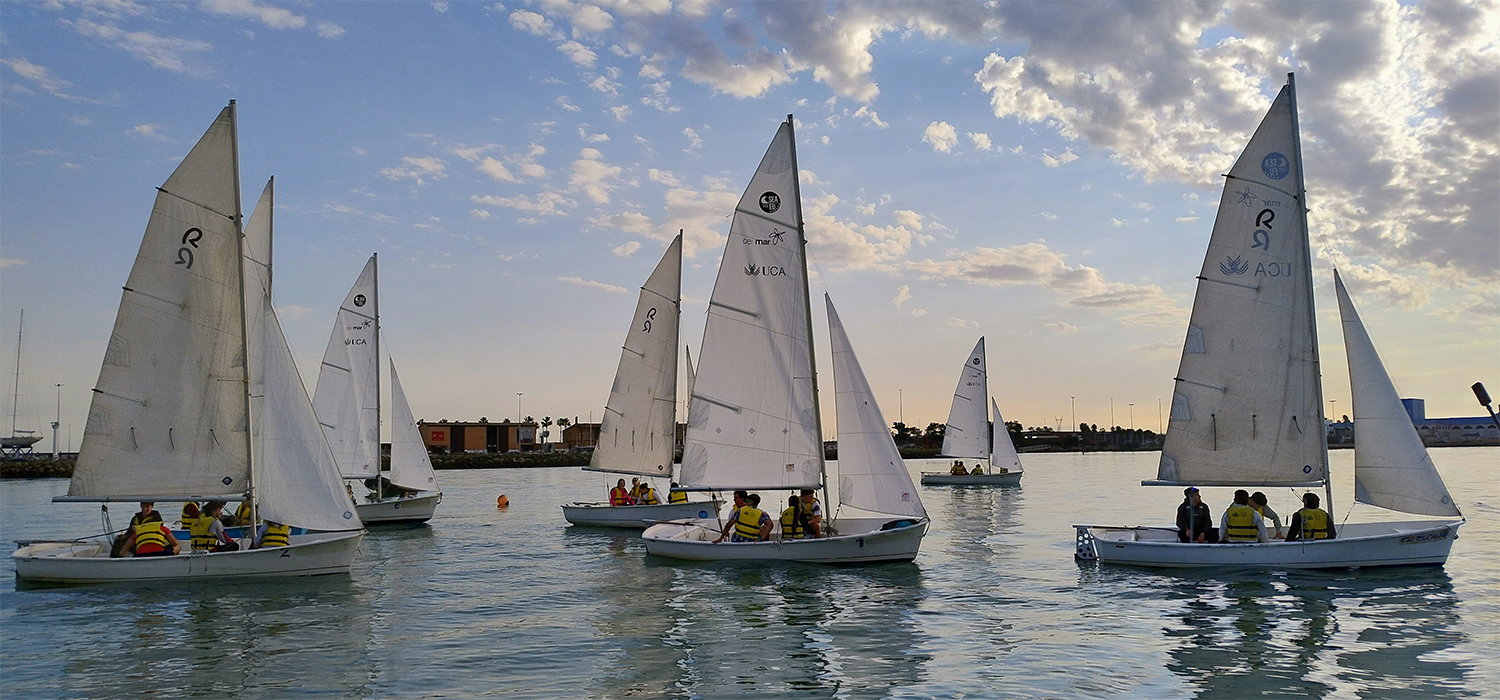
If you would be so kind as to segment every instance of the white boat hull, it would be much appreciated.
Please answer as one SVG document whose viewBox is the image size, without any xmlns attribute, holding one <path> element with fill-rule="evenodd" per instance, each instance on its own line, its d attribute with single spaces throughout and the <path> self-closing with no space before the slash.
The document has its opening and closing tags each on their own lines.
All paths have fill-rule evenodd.
<svg viewBox="0 0 1500 700">
<path fill-rule="evenodd" d="M 1170 568 L 1266 568 L 1289 569 L 1353 568 L 1385 566 L 1444 565 L 1462 521 L 1409 521 L 1342 525 L 1337 539 L 1308 541 L 1231 544 L 1180 544 L 1175 530 L 1169 528 L 1076 526 L 1077 531 L 1077 558 L 1109 564 Z"/>
<path fill-rule="evenodd" d="M 426 522 L 434 516 L 436 506 L 442 501 L 442 492 L 421 492 L 416 496 L 404 498 L 389 497 L 378 501 L 357 503 L 356 510 L 359 518 L 367 526 L 371 525 Z"/>
<path fill-rule="evenodd" d="M 937 472 L 922 472 L 920 483 L 925 486 L 1009 486 L 1018 485 L 1024 471 L 1011 471 L 1004 473 L 998 473 L 960 476 Z"/>
<path fill-rule="evenodd" d="M 40 543 L 23 545 L 13 555 L 17 579 L 29 582 L 81 584 L 114 582 L 261 577 L 287 577 L 347 573 L 365 533 L 361 531 L 323 532 L 291 536 L 289 546 L 219 553 L 197 552 L 172 556 L 110 558 L 108 544 L 78 543 Z"/>
<path fill-rule="evenodd" d="M 578 503 L 562 506 L 564 517 L 570 524 L 605 527 L 644 529 L 659 521 L 696 519 L 709 520 L 717 518 L 720 502 L 705 502 L 670 503 L 657 505 L 611 506 L 600 504 Z"/>
<path fill-rule="evenodd" d="M 642 534 L 648 554 L 675 559 L 702 561 L 736 561 L 767 560 L 838 564 L 912 561 L 916 557 L 929 523 L 926 519 L 912 520 L 913 524 L 886 530 L 880 529 L 884 524 L 906 519 L 898 518 L 842 520 L 834 522 L 836 530 L 844 534 L 826 538 L 779 540 L 779 533 L 773 532 L 772 539 L 764 542 L 714 542 L 720 535 L 719 524 L 709 520 L 656 524 Z"/>
</svg>

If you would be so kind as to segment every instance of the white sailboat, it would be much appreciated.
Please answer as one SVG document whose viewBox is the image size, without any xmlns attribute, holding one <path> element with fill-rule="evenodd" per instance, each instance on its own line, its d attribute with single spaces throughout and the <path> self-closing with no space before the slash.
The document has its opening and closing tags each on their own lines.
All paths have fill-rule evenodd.
<svg viewBox="0 0 1500 700">
<path fill-rule="evenodd" d="M 1017 485 L 1021 479 L 1022 471 L 1019 458 L 996 403 L 988 394 L 984 338 L 981 337 L 963 366 L 950 410 L 941 455 L 963 459 L 986 460 L 987 468 L 980 474 L 954 474 L 942 472 L 922 472 L 921 485 Z M 992 431 L 988 411 L 991 407 L 994 418 Z"/>
<path fill-rule="evenodd" d="M 682 234 L 677 235 L 642 288 L 619 362 L 616 375 L 602 418 L 599 439 L 586 471 L 636 476 L 671 478 L 676 432 L 677 345 L 680 311 L 680 291 Z M 566 520 L 574 525 L 643 528 L 658 520 L 718 517 L 719 501 L 648 504 L 644 505 L 612 506 L 608 503 L 577 502 L 561 506 Z"/>
<path fill-rule="evenodd" d="M 1178 375 L 1157 479 L 1146 485 L 1325 487 L 1330 512 L 1333 498 L 1327 463 L 1302 166 L 1294 84 L 1290 78 L 1229 174 L 1199 281 Z M 1336 568 L 1444 563 L 1462 519 L 1342 524 L 1336 538 L 1307 541 L 1205 545 L 1179 543 L 1173 528 L 1076 526 L 1077 556 L 1107 563 L 1168 567 L 1221 567 Z M 1349 361 L 1357 431 L 1355 500 L 1391 510 L 1430 516 L 1460 516 L 1404 410 L 1341 284 L 1336 278 Z"/>
<path fill-rule="evenodd" d="M 35 430 L 24 430 L 18 429 L 19 422 L 21 389 L 20 385 L 22 353 L 22 340 L 24 336 L 24 308 L 20 313 L 18 328 L 13 385 L 11 394 L 12 402 L 11 411 L 11 435 L 0 438 L 0 455 L 16 458 L 31 453 L 32 446 L 43 439 Z"/>
<path fill-rule="evenodd" d="M 161 188 L 124 292 L 93 399 L 69 494 L 54 501 L 251 501 L 259 516 L 306 531 L 291 536 L 289 546 L 218 553 L 195 552 L 159 557 L 111 558 L 109 534 L 65 542 L 23 542 L 13 555 L 18 580 L 67 583 L 256 576 L 297 576 L 347 572 L 365 532 L 339 482 L 335 465 L 270 302 L 270 208 L 241 232 L 234 102 L 230 103 Z"/>
<path fill-rule="evenodd" d="M 690 400 L 688 430 L 680 480 L 684 489 L 700 491 L 824 489 L 824 503 L 829 503 L 822 443 L 793 122 L 790 116 L 779 129 L 735 211 L 712 297 Z M 649 554 L 688 560 L 779 560 L 834 563 L 909 561 L 916 556 L 929 522 L 830 302 L 829 319 L 833 346 L 840 449 L 839 506 L 824 522 L 831 536 L 815 539 L 781 539 L 778 532 L 767 542 L 716 543 L 722 524 L 714 518 L 654 524 L 642 534 Z M 763 504 L 772 515 L 781 511 L 774 498 Z"/>
<path fill-rule="evenodd" d="M 405 452 L 406 464 L 397 464 L 393 431 L 391 470 L 382 476 L 380 446 L 380 340 L 378 255 L 372 255 L 340 306 L 321 365 L 313 402 L 344 479 L 372 483 L 369 496 L 357 503 L 358 515 L 367 525 L 427 522 L 442 499 L 428 456 Z M 411 416 L 403 394 L 397 399 L 393 390 L 393 402 L 397 402 L 398 423 L 402 412 Z M 394 487 L 387 492 L 387 481 Z"/>
</svg>

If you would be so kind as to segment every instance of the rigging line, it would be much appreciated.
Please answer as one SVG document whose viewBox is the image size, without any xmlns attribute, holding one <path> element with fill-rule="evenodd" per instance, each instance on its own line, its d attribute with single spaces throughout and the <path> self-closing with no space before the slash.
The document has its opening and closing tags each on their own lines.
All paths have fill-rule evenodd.
<svg viewBox="0 0 1500 700">
<path fill-rule="evenodd" d="M 1300 198 L 1298 194 L 1285 190 L 1270 184 L 1249 178 L 1241 177 L 1229 174 L 1222 175 L 1227 179 L 1241 180 L 1255 185 L 1262 186 L 1300 200 Z"/>
<path fill-rule="evenodd" d="M 1201 276 L 1197 276 L 1196 279 L 1203 281 L 1212 282 L 1249 289 L 1253 291 L 1259 291 L 1259 285 L 1248 285 L 1240 283 Z"/>
<path fill-rule="evenodd" d="M 231 221 L 235 221 L 237 216 L 226 214 L 213 208 L 167 190 L 161 187 L 156 187 L 158 191 L 194 205 L 218 215 L 223 216 Z"/>
</svg>

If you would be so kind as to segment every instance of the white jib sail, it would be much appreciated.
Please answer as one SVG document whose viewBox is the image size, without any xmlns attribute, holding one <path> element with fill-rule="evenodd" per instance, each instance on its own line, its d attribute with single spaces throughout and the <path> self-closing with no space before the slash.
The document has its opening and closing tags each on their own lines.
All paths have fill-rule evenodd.
<svg viewBox="0 0 1500 700">
<path fill-rule="evenodd" d="M 677 356 L 682 236 L 678 235 L 671 243 L 641 290 L 636 310 L 623 347 L 614 381 L 602 418 L 599 436 L 588 470 L 667 477 L 671 475 L 675 444 Z"/>
<path fill-rule="evenodd" d="M 686 397 L 690 397 L 692 393 L 695 382 L 695 369 L 692 360 L 689 346 L 684 346 L 686 370 Z M 687 414 L 687 402 L 685 399 L 683 415 Z"/>
<path fill-rule="evenodd" d="M 379 367 L 376 342 L 377 320 L 376 258 L 372 255 L 339 309 L 320 369 L 313 402 L 343 476 L 349 479 L 367 479 L 377 476 L 380 464 L 378 391 Z"/>
<path fill-rule="evenodd" d="M 1003 468 L 1011 472 L 1021 471 L 1022 467 L 1008 429 L 1005 424 L 997 404 L 991 398 L 994 420 L 992 443 L 993 447 L 990 458 L 991 473 L 998 473 L 999 469 Z"/>
<path fill-rule="evenodd" d="M 241 257 L 234 104 L 225 108 L 159 191 L 125 289 L 94 393 L 69 495 L 80 497 L 151 496 L 160 498 L 242 494 L 249 488 L 248 440 L 240 275 Z"/>
<path fill-rule="evenodd" d="M 392 417 L 391 461 L 389 478 L 392 484 L 401 488 L 434 491 L 438 489 L 430 458 L 399 380 L 394 363 L 390 361 Z"/>
<path fill-rule="evenodd" d="M 1355 426 L 1355 497 L 1357 501 L 1400 512 L 1437 516 L 1461 516 L 1423 444 L 1336 270 L 1335 283 L 1348 361 Z"/>
<path fill-rule="evenodd" d="M 983 459 L 990 456 L 989 423 L 986 402 L 988 396 L 984 338 L 981 337 L 964 364 L 952 402 L 943 441 L 942 454 L 953 457 Z M 997 417 L 997 429 L 1000 424 Z"/>
<path fill-rule="evenodd" d="M 271 306 L 268 301 L 271 297 L 272 245 L 274 210 L 274 177 L 269 181 L 244 227 L 244 248 L 245 302 L 250 413 L 251 417 L 252 464 L 257 474 L 263 470 L 265 450 L 263 423 L 265 400 L 265 361 L 264 354 L 267 317 L 264 312 Z"/>
<path fill-rule="evenodd" d="M 264 394 L 257 442 L 261 452 L 256 456 L 255 489 L 260 515 L 267 520 L 314 530 L 328 531 L 360 529 L 362 524 L 346 491 L 335 460 L 299 374 L 296 364 L 268 297 L 264 297 L 265 333 L 257 341 L 262 343 L 260 355 L 264 358 Z"/>
<path fill-rule="evenodd" d="M 689 410 L 687 438 L 680 481 L 685 487 L 722 489 L 755 488 L 799 489 L 821 487 L 822 444 L 819 433 L 805 280 L 806 276 L 792 126 L 790 119 L 781 126 L 736 208 L 709 308 Z"/>
<path fill-rule="evenodd" d="M 833 360 L 839 455 L 839 504 L 870 512 L 925 518 L 925 510 L 841 323 L 830 297 L 825 295 Z"/>
<path fill-rule="evenodd" d="M 1198 285 L 1175 386 L 1169 424 L 1160 461 L 1158 481 L 1181 484 L 1280 485 L 1323 483 L 1327 477 L 1317 349 L 1313 324 L 1309 247 L 1298 188 L 1302 178 L 1291 84 L 1282 89 L 1227 178 Z"/>
</svg>

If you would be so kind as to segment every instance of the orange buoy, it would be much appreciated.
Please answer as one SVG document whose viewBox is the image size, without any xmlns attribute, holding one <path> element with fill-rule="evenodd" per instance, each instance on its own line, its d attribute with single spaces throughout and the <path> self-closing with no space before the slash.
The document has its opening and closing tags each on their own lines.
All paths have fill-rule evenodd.
<svg viewBox="0 0 1500 700">
<path fill-rule="evenodd" d="M 508 507 L 509 503 L 508 497 L 502 494 L 497 499 L 497 508 L 504 508 Z"/>
</svg>

